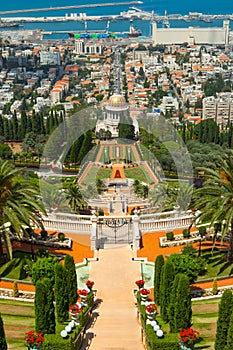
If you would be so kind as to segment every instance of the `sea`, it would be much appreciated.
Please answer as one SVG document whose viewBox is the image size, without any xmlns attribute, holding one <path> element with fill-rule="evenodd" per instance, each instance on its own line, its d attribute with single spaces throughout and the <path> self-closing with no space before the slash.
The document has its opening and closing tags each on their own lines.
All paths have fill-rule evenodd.
<svg viewBox="0 0 233 350">
<path fill-rule="evenodd" d="M 204 14 L 233 14 L 233 0 L 193 0 L 189 1 L 175 0 L 144 0 L 142 4 L 130 5 L 117 5 L 117 1 L 112 1 L 115 6 L 100 6 L 89 8 L 66 10 L 37 12 L 23 13 L 11 15 L 3 15 L 7 17 L 34 17 L 63 16 L 66 14 L 85 12 L 88 16 L 120 15 L 120 12 L 129 10 L 132 6 L 142 10 L 150 12 L 153 10 L 155 14 L 162 15 L 166 12 L 168 14 L 176 14 L 187 15 L 191 12 L 200 12 Z M 82 0 L 23 0 L 20 2 L 17 0 L 13 0 L 5 2 L 1 2 L 0 7 L 0 11 L 45 8 L 64 6 L 111 3 L 112 0 Z M 56 22 L 48 23 L 44 22 L 34 23 L 24 23 L 20 29 L 42 29 L 52 31 L 75 31 L 84 30 L 84 23 L 80 22 L 68 21 L 70 22 Z M 182 20 L 170 20 L 170 28 L 194 26 L 205 27 L 222 27 L 223 20 L 213 20 L 213 22 L 208 23 L 201 21 L 196 21 L 186 22 Z M 150 21 L 136 20 L 132 23 L 136 29 L 141 29 L 143 37 L 151 35 L 151 25 Z M 119 21 L 111 21 L 110 26 L 110 31 L 128 31 L 130 24 L 129 20 L 121 20 Z M 108 21 L 88 21 L 88 29 L 93 30 L 105 29 Z M 56 34 L 49 38 L 58 39 L 66 39 L 67 34 Z M 230 27 L 233 28 L 233 21 L 230 21 Z M 123 0 L 118 1 L 123 3 Z"/>
</svg>

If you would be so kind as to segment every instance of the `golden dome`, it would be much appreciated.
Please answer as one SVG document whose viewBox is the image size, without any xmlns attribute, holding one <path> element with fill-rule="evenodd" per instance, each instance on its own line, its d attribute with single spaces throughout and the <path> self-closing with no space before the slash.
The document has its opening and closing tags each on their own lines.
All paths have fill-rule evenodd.
<svg viewBox="0 0 233 350">
<path fill-rule="evenodd" d="M 108 102 L 109 106 L 115 107 L 119 107 L 127 105 L 126 104 L 126 102 L 124 96 L 123 96 L 119 94 L 114 94 L 111 96 L 110 97 Z"/>
</svg>

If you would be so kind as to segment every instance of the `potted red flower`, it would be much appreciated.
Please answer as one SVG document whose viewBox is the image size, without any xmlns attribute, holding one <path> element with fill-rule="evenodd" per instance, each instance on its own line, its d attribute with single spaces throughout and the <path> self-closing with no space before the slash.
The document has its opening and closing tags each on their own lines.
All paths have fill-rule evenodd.
<svg viewBox="0 0 233 350">
<path fill-rule="evenodd" d="M 152 303 L 146 306 L 146 313 L 151 314 L 151 313 L 154 314 L 157 312 L 157 306 L 153 303 Z"/>
<path fill-rule="evenodd" d="M 141 288 L 140 290 L 141 300 L 142 298 L 142 303 L 146 302 L 149 294 L 150 294 L 150 290 L 145 288 Z"/>
<path fill-rule="evenodd" d="M 145 281 L 141 279 L 142 280 L 138 280 L 135 282 L 139 289 L 143 288 L 145 283 Z"/>
<path fill-rule="evenodd" d="M 86 285 L 90 291 L 91 290 L 92 290 L 94 283 L 93 281 L 87 280 Z"/>
<path fill-rule="evenodd" d="M 155 315 L 157 311 L 157 308 L 155 304 L 154 303 L 150 303 L 150 304 L 146 306 L 146 309 L 147 319 L 150 321 L 154 320 Z"/>
<path fill-rule="evenodd" d="M 33 330 L 32 331 L 26 332 L 24 339 L 26 342 L 26 346 L 31 350 L 40 350 L 42 347 L 42 343 L 44 342 L 44 338 L 41 332 L 37 332 Z"/>
<path fill-rule="evenodd" d="M 75 314 L 73 315 L 78 314 L 81 312 L 82 312 L 82 308 L 80 307 L 78 306 L 80 305 L 74 304 L 70 306 L 70 310 L 69 310 L 71 314 Z"/>
<path fill-rule="evenodd" d="M 193 350 L 195 342 L 200 338 L 200 332 L 191 328 L 187 328 L 180 331 L 180 336 L 179 340 L 180 348 L 183 350 Z"/>
<path fill-rule="evenodd" d="M 141 296 L 145 296 L 144 295 L 148 296 L 150 294 L 150 290 L 145 288 L 140 289 L 140 292 Z"/>
<path fill-rule="evenodd" d="M 78 293 L 81 299 L 81 301 L 84 305 L 86 303 L 86 299 L 89 293 L 89 291 L 85 289 L 81 289 L 83 290 L 78 290 Z"/>
</svg>

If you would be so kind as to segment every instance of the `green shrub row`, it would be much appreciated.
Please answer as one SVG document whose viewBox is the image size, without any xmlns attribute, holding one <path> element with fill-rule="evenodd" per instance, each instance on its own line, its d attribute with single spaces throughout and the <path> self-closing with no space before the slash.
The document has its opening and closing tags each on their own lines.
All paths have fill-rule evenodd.
<svg viewBox="0 0 233 350">
<path fill-rule="evenodd" d="M 178 338 L 176 341 L 167 339 L 166 335 L 162 338 L 158 338 L 156 334 L 151 325 L 147 324 L 145 328 L 146 335 L 146 339 L 147 345 L 150 350 L 180 350 L 180 349 L 178 342 Z"/>
<path fill-rule="evenodd" d="M 145 306 L 141 304 L 141 297 L 139 291 L 137 294 L 137 302 L 141 317 L 141 323 L 146 335 L 146 342 L 149 350 L 179 350 L 180 348 L 178 342 L 178 334 L 165 334 L 162 338 L 158 338 L 154 330 L 150 324 L 146 324 L 147 317 L 146 314 Z"/>
<path fill-rule="evenodd" d="M 82 342 L 83 338 L 83 334 L 82 333 L 83 329 L 87 324 L 89 322 L 91 309 L 94 305 L 94 296 L 93 292 L 90 292 L 86 300 L 88 305 L 82 309 L 84 310 L 81 312 L 79 317 L 80 323 L 67 338 L 63 339 L 60 334 L 65 327 L 68 323 L 58 324 L 56 334 L 45 335 L 45 340 L 43 344 L 43 350 L 77 350 L 80 346 Z"/>
</svg>

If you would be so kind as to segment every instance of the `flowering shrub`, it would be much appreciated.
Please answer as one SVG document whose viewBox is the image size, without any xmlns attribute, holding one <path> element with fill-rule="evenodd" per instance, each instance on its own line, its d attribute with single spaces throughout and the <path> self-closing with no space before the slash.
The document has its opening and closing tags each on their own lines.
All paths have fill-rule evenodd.
<svg viewBox="0 0 233 350">
<path fill-rule="evenodd" d="M 135 282 L 138 287 L 141 288 L 144 286 L 145 281 L 143 280 L 138 280 Z"/>
<path fill-rule="evenodd" d="M 141 289 L 140 290 L 140 294 L 143 295 L 149 295 L 150 294 L 150 290 L 146 289 L 147 288 L 143 288 Z"/>
<path fill-rule="evenodd" d="M 43 337 L 41 332 L 37 332 L 33 330 L 32 331 L 26 332 L 24 339 L 26 341 L 26 345 L 30 347 L 32 345 L 41 346 L 44 340 L 44 337 Z"/>
<path fill-rule="evenodd" d="M 69 311 L 73 314 L 77 314 L 81 312 L 82 312 L 82 308 L 81 308 L 76 304 L 74 304 L 70 306 L 70 310 Z"/>
<path fill-rule="evenodd" d="M 180 331 L 180 336 L 179 340 L 184 343 L 188 345 L 192 345 L 198 340 L 200 336 L 200 332 L 191 328 L 187 328 Z"/>
<path fill-rule="evenodd" d="M 157 312 L 157 308 L 155 304 L 150 304 L 146 306 L 146 312 L 151 313 L 153 313 Z"/>
<path fill-rule="evenodd" d="M 94 282 L 93 281 L 87 280 L 86 285 L 90 290 L 93 286 L 94 284 Z"/>
<path fill-rule="evenodd" d="M 86 296 L 90 293 L 85 289 L 81 289 L 83 290 L 78 290 L 78 294 L 82 296 Z"/>
</svg>

